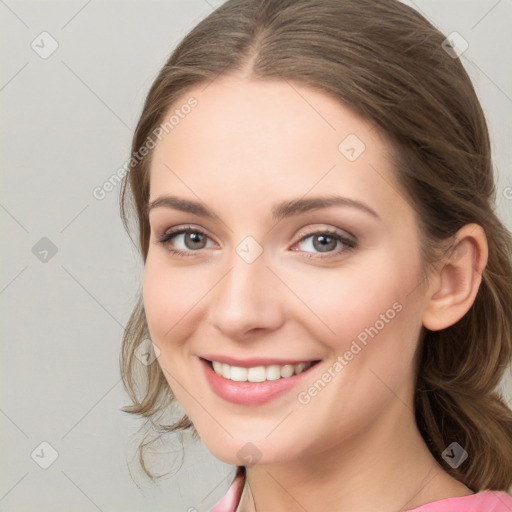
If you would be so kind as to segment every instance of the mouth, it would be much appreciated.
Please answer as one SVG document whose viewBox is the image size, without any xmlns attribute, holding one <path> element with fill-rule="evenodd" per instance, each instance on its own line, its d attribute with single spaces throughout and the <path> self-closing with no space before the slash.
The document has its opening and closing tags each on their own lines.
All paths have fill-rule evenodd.
<svg viewBox="0 0 512 512">
<path fill-rule="evenodd" d="M 273 381 L 298 375 L 302 373 L 317 362 L 313 361 L 303 362 L 297 364 L 271 365 L 260 365 L 247 367 L 232 365 L 218 361 L 210 361 L 206 360 L 216 374 L 235 382 L 250 382 L 254 383 L 268 381 Z"/>
<path fill-rule="evenodd" d="M 201 357 L 199 359 L 203 367 L 206 378 L 213 391 L 224 400 L 241 405 L 260 405 L 290 390 L 300 383 L 314 368 L 321 360 L 287 361 L 265 360 L 261 359 L 243 360 L 235 360 L 231 358 L 215 356 L 209 356 L 209 359 Z"/>
</svg>

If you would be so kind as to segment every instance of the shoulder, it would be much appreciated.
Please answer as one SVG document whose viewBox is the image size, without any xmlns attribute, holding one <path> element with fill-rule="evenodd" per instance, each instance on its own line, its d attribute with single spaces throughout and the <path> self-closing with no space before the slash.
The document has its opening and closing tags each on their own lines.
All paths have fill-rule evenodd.
<svg viewBox="0 0 512 512">
<path fill-rule="evenodd" d="M 448 498 L 429 503 L 413 509 L 407 512 L 512 512 L 512 496 L 504 491 L 499 491 L 485 490 L 470 495 Z"/>
</svg>

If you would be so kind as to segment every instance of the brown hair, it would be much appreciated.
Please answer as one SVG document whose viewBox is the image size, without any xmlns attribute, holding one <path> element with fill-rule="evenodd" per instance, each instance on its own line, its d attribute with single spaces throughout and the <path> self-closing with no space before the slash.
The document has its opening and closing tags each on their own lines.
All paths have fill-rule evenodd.
<svg viewBox="0 0 512 512">
<path fill-rule="evenodd" d="M 133 153 L 143 146 L 170 108 L 192 88 L 215 80 L 220 75 L 245 70 L 254 78 L 294 81 L 325 92 L 377 126 L 391 144 L 397 179 L 416 212 L 422 236 L 422 250 L 426 264 L 434 264 L 439 248 L 468 222 L 483 226 L 489 243 L 489 258 L 476 299 L 469 312 L 453 326 L 437 332 L 424 329 L 418 368 L 415 402 L 417 424 L 431 452 L 447 472 L 476 492 L 485 489 L 503 490 L 512 484 L 512 413 L 495 389 L 512 357 L 511 313 L 512 309 L 512 237 L 494 213 L 495 192 L 489 138 L 485 118 L 471 82 L 459 59 L 449 55 L 442 45 L 445 37 L 416 11 L 395 0 L 229 0 L 198 24 L 182 41 L 169 58 L 150 88 L 133 140 Z M 158 423 L 174 401 L 171 390 L 158 364 L 144 366 L 133 356 L 138 344 L 149 335 L 141 299 L 133 311 L 124 335 L 121 359 L 122 380 L 134 404 L 122 410 L 145 417 L 150 430 L 164 433 L 194 428 L 186 416 L 172 425 Z M 135 209 L 140 249 L 145 262 L 150 232 L 146 209 L 148 199 L 150 154 L 132 166 L 122 185 L 121 210 L 126 227 L 130 227 L 129 211 Z M 456 469 L 443 464 L 442 453 L 454 440 L 468 452 L 469 458 Z M 143 453 L 147 443 L 139 444 L 139 461 L 148 475 Z"/>
</svg>

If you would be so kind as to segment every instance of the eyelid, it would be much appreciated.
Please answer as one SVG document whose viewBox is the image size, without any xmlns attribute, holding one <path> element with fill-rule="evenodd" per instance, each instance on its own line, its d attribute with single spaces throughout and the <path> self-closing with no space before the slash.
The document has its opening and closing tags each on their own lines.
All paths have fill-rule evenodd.
<svg viewBox="0 0 512 512">
<path fill-rule="evenodd" d="M 205 248 L 197 250 L 183 250 L 172 246 L 171 243 L 175 238 L 183 234 L 190 233 L 198 233 L 204 236 L 209 240 L 216 244 L 215 240 L 204 229 L 195 227 L 191 225 L 179 225 L 167 229 L 161 234 L 156 236 L 156 243 L 161 245 L 170 253 L 176 256 L 183 257 L 193 257 L 202 252 Z"/>
<path fill-rule="evenodd" d="M 317 229 L 307 228 L 299 231 L 298 238 L 291 246 L 291 250 L 308 254 L 308 258 L 324 259 L 329 258 L 334 258 L 357 247 L 358 243 L 356 237 L 347 231 L 332 227 L 318 227 Z M 328 235 L 340 241 L 344 246 L 343 248 L 330 251 L 324 253 L 318 252 L 300 251 L 292 248 L 301 242 L 316 235 Z M 189 224 L 175 226 L 166 230 L 160 235 L 157 236 L 157 242 L 164 246 L 179 235 L 190 232 L 202 234 L 208 239 L 218 245 L 213 238 L 204 229 Z M 191 256 L 195 254 L 199 254 L 206 248 L 195 250 L 185 250 L 167 247 L 168 251 L 177 255 L 184 256 Z"/>
<path fill-rule="evenodd" d="M 200 227 L 190 224 L 182 224 L 184 225 L 179 225 L 168 228 L 163 231 L 162 234 L 156 236 L 160 239 L 164 238 L 169 235 L 173 235 L 180 234 L 184 232 L 197 232 L 203 234 L 209 238 L 213 240 L 213 238 L 204 228 Z"/>
<path fill-rule="evenodd" d="M 328 233 L 341 237 L 339 238 L 349 239 L 354 242 L 357 242 L 357 237 L 349 231 L 340 229 L 333 226 L 329 226 L 320 224 L 315 224 L 321 227 L 315 228 L 308 227 L 300 230 L 297 235 L 297 243 L 305 238 L 314 234 L 319 234 Z"/>
</svg>

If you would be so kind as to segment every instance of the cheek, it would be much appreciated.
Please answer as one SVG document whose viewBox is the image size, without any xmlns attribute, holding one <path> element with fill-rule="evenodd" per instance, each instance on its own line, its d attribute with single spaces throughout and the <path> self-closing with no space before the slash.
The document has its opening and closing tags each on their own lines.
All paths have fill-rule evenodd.
<svg viewBox="0 0 512 512">
<path fill-rule="evenodd" d="M 164 336 L 166 331 L 172 328 L 175 319 L 169 315 L 170 312 L 175 311 L 174 307 L 176 304 L 175 294 L 171 293 L 170 287 L 166 286 L 166 274 L 159 269 L 159 265 L 155 264 L 153 259 L 148 255 L 144 272 L 143 289 L 143 298 L 145 313 L 148 325 L 153 341 L 158 343 Z"/>
<path fill-rule="evenodd" d="M 329 354 L 327 365 L 328 375 L 324 373 L 321 380 L 327 382 L 328 392 L 321 391 L 322 397 L 313 407 L 320 407 L 320 401 L 337 417 L 340 424 L 347 421 L 344 414 L 350 412 L 354 425 L 359 421 L 362 407 L 368 415 L 367 421 L 392 395 L 388 389 L 398 390 L 403 388 L 404 399 L 414 371 L 414 358 L 421 329 L 421 302 L 416 294 L 411 293 L 417 283 L 420 269 L 419 261 L 410 256 L 408 261 L 402 255 L 384 251 L 374 252 L 371 257 L 337 270 L 333 269 L 323 274 L 317 272 L 314 278 L 305 274 L 297 282 L 297 291 L 315 315 L 305 313 L 303 324 L 322 347 L 324 354 Z M 311 388 L 313 395 L 304 387 L 307 396 L 302 396 L 306 402 L 317 392 Z M 343 408 L 339 407 L 340 397 L 343 397 Z M 314 382 L 306 386 L 315 386 Z"/>
<path fill-rule="evenodd" d="M 412 257 L 408 261 L 402 255 L 382 252 L 373 255 L 372 260 L 361 261 L 336 273 L 311 281 L 303 281 L 304 286 L 316 286 L 317 293 L 309 293 L 311 310 L 317 312 L 322 321 L 314 323 L 314 336 L 331 352 L 330 369 L 336 376 L 324 398 L 340 415 L 340 421 L 344 421 L 343 414 L 350 411 L 356 419 L 363 403 L 368 414 L 377 409 L 392 395 L 389 390 L 406 389 L 412 380 L 413 364 L 421 326 L 421 301 L 418 295 L 412 292 L 417 284 L 420 273 L 419 261 Z M 340 396 L 344 397 L 343 412 L 335 406 Z"/>
<path fill-rule="evenodd" d="M 143 299 L 146 318 L 151 339 L 160 351 L 157 361 L 167 381 L 172 392 L 180 404 L 188 411 L 193 407 L 190 396 L 184 389 L 191 389 L 193 384 L 189 381 L 190 377 L 187 363 L 192 348 L 186 342 L 193 337 L 195 327 L 199 320 L 197 316 L 200 312 L 201 304 L 201 299 L 207 291 L 207 285 L 204 281 L 193 276 L 183 267 L 170 267 L 165 254 L 153 254 L 149 251 L 144 271 L 143 290 Z"/>
<path fill-rule="evenodd" d="M 358 339 L 364 346 L 364 342 L 382 333 L 394 330 L 406 317 L 412 319 L 420 315 L 414 303 L 414 294 L 410 293 L 418 279 L 420 265 L 411 258 L 406 262 L 402 255 L 380 251 L 336 269 L 315 269 L 315 271 L 296 273 L 288 272 L 286 278 L 297 296 L 307 307 L 303 307 L 303 322 L 314 333 L 314 337 L 338 353 L 347 351 L 352 340 Z"/>
<path fill-rule="evenodd" d="M 179 342 L 184 339 L 186 327 L 191 323 L 183 320 L 188 318 L 193 308 L 199 301 L 204 292 L 196 278 L 191 282 L 188 272 L 182 268 L 171 268 L 165 260 L 165 256 L 158 254 L 154 255 L 149 251 L 144 271 L 143 292 L 143 300 L 148 327 L 153 341 L 164 352 L 176 347 Z"/>
</svg>

